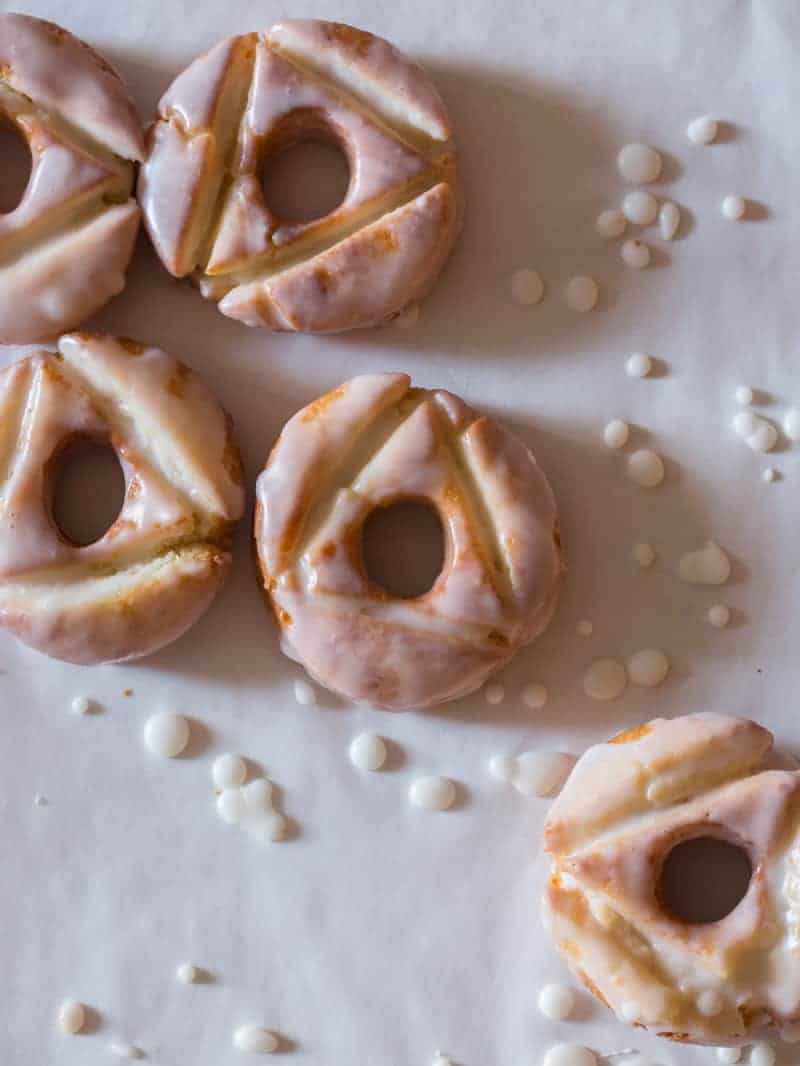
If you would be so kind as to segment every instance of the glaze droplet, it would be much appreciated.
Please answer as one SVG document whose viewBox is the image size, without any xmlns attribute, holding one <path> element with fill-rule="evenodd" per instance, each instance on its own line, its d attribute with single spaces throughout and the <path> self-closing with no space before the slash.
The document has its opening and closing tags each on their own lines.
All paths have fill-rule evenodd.
<svg viewBox="0 0 800 1066">
<path fill-rule="evenodd" d="M 108 1046 L 109 1052 L 119 1058 L 123 1058 L 131 1060 L 140 1060 L 143 1056 L 141 1049 L 127 1042 L 113 1041 Z"/>
<path fill-rule="evenodd" d="M 605 238 L 611 239 L 616 238 L 622 235 L 626 229 L 627 221 L 622 211 L 617 209 L 610 209 L 604 211 L 597 217 L 595 225 L 596 230 L 599 235 Z"/>
<path fill-rule="evenodd" d="M 316 692 L 313 686 L 308 682 L 302 679 L 298 679 L 294 681 L 293 688 L 295 700 L 300 705 L 309 706 L 316 704 L 317 700 Z"/>
<path fill-rule="evenodd" d="M 503 702 L 505 695 L 505 690 L 503 685 L 498 683 L 492 683 L 485 686 L 484 691 L 484 697 L 487 703 L 491 705 L 498 705 Z"/>
<path fill-rule="evenodd" d="M 796 442 L 800 441 L 800 409 L 795 407 L 789 410 L 785 416 L 783 426 L 786 437 L 792 442 Z"/>
<path fill-rule="evenodd" d="M 680 225 L 680 211 L 676 204 L 670 201 L 665 201 L 661 206 L 659 212 L 659 230 L 661 238 L 667 241 L 671 241 L 674 237 Z"/>
<path fill-rule="evenodd" d="M 626 219 L 632 223 L 645 226 L 651 224 L 656 218 L 658 214 L 658 202 L 655 196 L 643 190 L 636 190 L 627 194 L 623 201 L 622 209 Z"/>
<path fill-rule="evenodd" d="M 71 703 L 71 709 L 72 713 L 86 715 L 91 709 L 91 701 L 87 696 L 79 695 L 74 697 Z"/>
<path fill-rule="evenodd" d="M 732 1066 L 740 1061 L 742 1054 L 742 1049 L 739 1047 L 720 1047 L 716 1049 L 717 1059 L 728 1066 Z"/>
<path fill-rule="evenodd" d="M 681 579 L 690 584 L 715 585 L 722 585 L 728 580 L 731 570 L 730 560 L 718 544 L 710 539 L 704 548 L 684 554 L 679 561 L 678 573 Z"/>
<path fill-rule="evenodd" d="M 731 616 L 730 608 L 723 604 L 717 604 L 710 607 L 708 613 L 708 619 L 710 624 L 716 628 L 724 628 L 729 624 Z"/>
<path fill-rule="evenodd" d="M 189 741 L 190 729 L 188 720 L 181 715 L 171 712 L 162 712 L 151 716 L 145 724 L 144 735 L 145 744 L 153 754 L 166 758 L 172 758 L 183 752 Z"/>
<path fill-rule="evenodd" d="M 737 403 L 743 406 L 748 406 L 754 403 L 754 394 L 752 389 L 746 386 L 740 386 L 736 389 L 735 396 Z"/>
<path fill-rule="evenodd" d="M 256 1025 L 249 1024 L 238 1027 L 233 1034 L 233 1046 L 241 1052 L 266 1054 L 276 1051 L 279 1043 L 277 1038 L 272 1032 Z"/>
<path fill-rule="evenodd" d="M 520 305 L 528 306 L 540 303 L 544 294 L 544 284 L 542 278 L 536 270 L 529 268 L 523 268 L 512 274 L 509 285 L 513 300 Z"/>
<path fill-rule="evenodd" d="M 718 122 L 710 116 L 705 115 L 697 118 L 691 121 L 687 128 L 687 135 L 690 141 L 697 145 L 707 146 L 713 143 L 718 133 Z"/>
<path fill-rule="evenodd" d="M 641 449 L 633 453 L 628 460 L 628 475 L 638 485 L 645 488 L 654 488 L 661 484 L 665 474 L 663 462 L 658 454 L 648 449 Z"/>
<path fill-rule="evenodd" d="M 559 1021 L 568 1019 L 574 1011 L 576 1000 L 575 991 L 571 987 L 554 983 L 543 986 L 538 997 L 538 1006 L 541 1013 L 550 1020 Z"/>
<path fill-rule="evenodd" d="M 740 220 L 744 217 L 746 210 L 746 200 L 740 196 L 735 195 L 731 195 L 724 198 L 721 205 L 721 212 L 726 219 L 731 221 Z"/>
<path fill-rule="evenodd" d="M 629 426 L 626 422 L 620 419 L 613 419 L 606 424 L 603 434 L 603 440 L 607 447 L 615 449 L 619 449 L 627 443 L 630 431 Z"/>
<path fill-rule="evenodd" d="M 592 635 L 593 631 L 593 624 L 590 620 L 584 619 L 577 622 L 576 631 L 577 635 L 583 637 L 588 637 Z"/>
<path fill-rule="evenodd" d="M 778 471 L 773 467 L 766 467 L 762 473 L 762 480 L 766 483 L 770 484 L 776 482 L 779 476 Z"/>
<path fill-rule="evenodd" d="M 633 184 L 646 184 L 657 180 L 661 173 L 662 167 L 662 159 L 659 153 L 653 148 L 643 144 L 634 142 L 624 146 L 619 153 L 617 159 L 618 169 L 623 179 Z"/>
<path fill-rule="evenodd" d="M 384 765 L 387 755 L 386 745 L 381 737 L 373 733 L 365 732 L 355 737 L 352 741 L 349 748 L 349 756 L 352 763 L 359 769 L 367 771 L 377 771 Z"/>
<path fill-rule="evenodd" d="M 545 1053 L 542 1066 L 597 1066 L 597 1057 L 589 1048 L 572 1044 L 560 1044 L 552 1047 Z"/>
<path fill-rule="evenodd" d="M 212 765 L 212 778 L 215 786 L 221 790 L 237 788 L 244 783 L 247 773 L 246 765 L 241 757 L 229 752 L 218 757 Z"/>
<path fill-rule="evenodd" d="M 634 559 L 641 568 L 648 568 L 653 565 L 656 557 L 655 551 L 651 545 L 646 543 L 638 543 L 634 545 L 632 554 Z"/>
<path fill-rule="evenodd" d="M 218 814 L 226 824 L 232 825 L 240 822 L 246 812 L 241 788 L 232 788 L 223 790 L 217 798 L 216 805 Z"/>
<path fill-rule="evenodd" d="M 58 1013 L 58 1024 L 60 1028 L 65 1034 L 74 1035 L 80 1032 L 85 1024 L 86 1016 L 85 1009 L 82 1003 L 75 1001 L 68 1000 L 61 1004 Z"/>
<path fill-rule="evenodd" d="M 415 805 L 425 809 L 443 811 L 451 807 L 455 800 L 456 792 L 453 782 L 444 777 L 438 776 L 417 778 L 411 785 L 409 791 L 411 802 Z"/>
<path fill-rule="evenodd" d="M 572 309 L 582 313 L 590 312 L 596 305 L 599 294 L 598 286 L 593 278 L 586 276 L 575 276 L 565 285 L 564 294 L 567 305 Z"/>
<path fill-rule="evenodd" d="M 193 984 L 197 979 L 198 975 L 197 968 L 193 965 L 189 963 L 181 963 L 176 970 L 176 977 L 179 982 L 186 984 Z"/>
<path fill-rule="evenodd" d="M 742 411 L 736 415 L 733 421 L 733 428 L 736 434 L 745 441 L 751 450 L 762 453 L 767 453 L 774 448 L 778 440 L 778 432 L 774 425 L 766 419 L 749 411 Z"/>
<path fill-rule="evenodd" d="M 637 239 L 631 239 L 622 244 L 621 256 L 625 264 L 634 269 L 644 269 L 650 264 L 651 258 L 651 252 L 649 246 L 644 242 Z"/>
<path fill-rule="evenodd" d="M 512 782 L 517 791 L 526 796 L 544 797 L 560 789 L 571 771 L 575 761 L 573 757 L 562 752 L 546 751 L 529 751 L 516 757 Z"/>
<path fill-rule="evenodd" d="M 548 693 L 547 689 L 543 684 L 534 682 L 525 685 L 522 691 L 522 698 L 525 705 L 532 709 L 540 709 L 546 705 L 548 697 Z"/>
<path fill-rule="evenodd" d="M 489 772 L 495 779 L 511 783 L 516 769 L 516 760 L 514 757 L 502 755 L 495 755 L 490 759 L 489 766 Z"/>
<path fill-rule="evenodd" d="M 618 698 L 625 690 L 627 683 L 627 674 L 624 666 L 616 660 L 606 658 L 594 661 L 584 675 L 583 684 L 585 693 L 591 698 L 601 701 L 609 701 Z"/>
<path fill-rule="evenodd" d="M 655 687 L 661 684 L 669 672 L 669 660 L 663 652 L 657 649 L 643 649 L 630 657 L 627 664 L 628 676 L 634 684 L 645 687 Z"/>
<path fill-rule="evenodd" d="M 626 370 L 629 376 L 640 379 L 648 377 L 651 373 L 653 369 L 653 360 L 648 354 L 636 352 L 630 355 L 626 362 Z"/>
</svg>

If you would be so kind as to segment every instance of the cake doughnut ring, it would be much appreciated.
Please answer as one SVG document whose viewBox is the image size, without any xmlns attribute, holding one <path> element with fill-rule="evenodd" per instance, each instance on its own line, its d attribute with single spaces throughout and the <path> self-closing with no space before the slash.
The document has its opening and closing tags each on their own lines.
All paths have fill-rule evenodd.
<svg viewBox="0 0 800 1066">
<path fill-rule="evenodd" d="M 108 64 L 84 43 L 55 24 L 20 14 L 0 15 L 0 120 L 11 124 L 27 141 L 33 167 L 22 200 L 13 211 L 0 216 L 0 343 L 26 343 L 52 337 L 79 324 L 123 289 L 141 215 L 132 193 L 135 161 L 143 159 L 144 145 L 137 113 L 124 85 Z"/>
<path fill-rule="evenodd" d="M 800 1017 L 800 772 L 763 769 L 772 746 L 772 735 L 752 721 L 707 712 L 673 720 L 658 719 L 586 751 L 546 818 L 544 841 L 554 866 L 544 897 L 544 918 L 559 948 L 578 977 L 621 1018 L 672 1039 L 720 1046 L 751 1040 L 759 1027 L 795 1023 Z M 744 850 L 750 865 L 750 881 L 744 897 L 723 919 L 692 924 L 669 911 L 660 882 L 662 868 L 674 847 L 690 839 L 719 838 Z"/>
<path fill-rule="evenodd" d="M 239 453 L 231 438 L 231 421 L 204 383 L 186 366 L 160 350 L 109 337 L 75 334 L 61 337 L 57 353 L 39 352 L 0 372 L 0 623 L 25 643 L 53 657 L 83 665 L 143 656 L 178 638 L 208 608 L 230 567 L 229 539 L 233 524 L 243 515 L 244 499 Z M 116 521 L 98 541 L 79 547 L 61 535 L 48 508 L 52 464 L 64 447 L 78 437 L 107 440 L 115 450 L 125 477 L 125 498 Z"/>
<path fill-rule="evenodd" d="M 430 706 L 471 692 L 546 627 L 555 609 L 562 571 L 555 502 L 545 476 L 521 441 L 450 393 L 411 387 L 407 374 L 370 374 L 351 380 L 302 409 L 287 422 L 258 481 L 254 536 L 263 582 L 281 629 L 284 652 L 300 661 L 317 681 L 349 698 L 391 709 Z M 394 598 L 367 578 L 360 545 L 361 529 L 371 511 L 405 499 L 427 501 L 439 512 L 447 547 L 443 569 L 430 591 L 413 599 Z"/>
<path fill-rule="evenodd" d="M 191 275 L 205 296 L 218 302 L 221 313 L 248 324 L 279 331 L 328 332 L 380 324 L 425 295 L 439 274 L 460 229 L 461 211 L 451 124 L 441 100 L 422 69 L 381 38 L 339 23 L 310 20 L 285 20 L 264 34 L 251 33 L 225 40 L 194 61 L 167 89 L 148 137 L 147 158 L 140 175 L 139 195 L 148 232 L 164 265 L 176 277 Z M 342 205 L 323 217 L 302 223 L 283 220 L 269 210 L 259 176 L 272 155 L 303 139 L 337 142 L 348 159 L 351 179 Z"/>
</svg>

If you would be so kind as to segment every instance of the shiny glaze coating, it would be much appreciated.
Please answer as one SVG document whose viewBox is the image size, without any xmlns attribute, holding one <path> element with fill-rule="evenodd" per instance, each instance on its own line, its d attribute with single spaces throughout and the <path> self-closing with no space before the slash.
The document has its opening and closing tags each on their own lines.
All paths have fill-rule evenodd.
<svg viewBox="0 0 800 1066">
<path fill-rule="evenodd" d="M 176 276 L 191 275 L 206 296 L 219 302 L 220 311 L 249 325 L 288 331 L 327 332 L 382 323 L 424 296 L 440 272 L 460 228 L 461 214 L 452 131 L 441 100 L 422 70 L 385 41 L 342 24 L 307 20 L 286 20 L 263 35 L 253 33 L 224 40 L 189 66 L 165 92 L 148 138 L 148 156 L 140 175 L 139 194 L 149 234 L 165 266 Z M 260 175 L 270 156 L 301 140 L 332 140 L 342 148 L 350 166 L 350 182 L 342 204 L 320 219 L 295 223 L 278 218 L 265 202 Z"/>
<path fill-rule="evenodd" d="M 58 353 L 38 352 L 0 373 L 0 623 L 32 646 L 56 658 L 81 664 L 142 656 L 177 638 L 206 610 L 230 567 L 229 536 L 244 507 L 241 467 L 229 419 L 209 390 L 189 368 L 160 350 L 109 337 L 75 334 L 60 338 Z M 88 546 L 76 546 L 60 533 L 49 510 L 52 465 L 64 447 L 78 437 L 108 441 L 115 450 L 125 477 L 125 497 L 119 516 L 101 538 Z"/>
<path fill-rule="evenodd" d="M 285 426 L 257 485 L 255 540 L 263 581 L 282 632 L 284 652 L 300 661 L 319 682 L 349 698 L 393 709 L 430 706 L 471 692 L 547 626 L 556 604 L 562 571 L 555 502 L 545 477 L 522 442 L 448 392 L 412 388 L 405 374 L 374 374 L 352 379 L 298 412 Z M 430 591 L 415 599 L 396 599 L 370 581 L 364 569 L 360 543 L 362 525 L 372 510 L 403 499 L 426 500 L 438 510 L 446 537 L 445 566 Z"/>
<path fill-rule="evenodd" d="M 710 712 L 672 720 L 657 719 L 586 751 L 548 814 L 543 841 L 554 863 L 544 898 L 545 922 L 576 975 L 620 1017 L 676 1040 L 717 1045 L 744 1043 L 761 1027 L 798 1021 L 800 1009 L 800 772 L 764 769 L 772 744 L 772 734 L 753 722 Z M 746 852 L 753 872 L 745 896 L 724 919 L 692 925 L 669 912 L 661 899 L 659 876 L 665 859 L 677 843 L 709 835 L 736 844 Z"/>
<path fill-rule="evenodd" d="M 143 159 L 144 146 L 138 118 L 123 83 L 107 63 L 80 40 L 54 24 L 24 15 L 0 15 L 0 121 L 10 122 L 27 143 L 31 156 L 31 175 L 20 204 L 12 211 L 0 217 L 0 343 L 26 343 L 51 337 L 78 324 L 122 290 L 138 227 L 140 211 L 130 195 L 133 184 L 133 162 Z"/>
</svg>

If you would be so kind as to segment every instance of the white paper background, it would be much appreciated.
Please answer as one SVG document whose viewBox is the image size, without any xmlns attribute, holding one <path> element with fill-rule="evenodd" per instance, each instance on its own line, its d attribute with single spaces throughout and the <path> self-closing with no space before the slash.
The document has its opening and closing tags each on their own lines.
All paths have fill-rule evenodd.
<svg viewBox="0 0 800 1066">
<path fill-rule="evenodd" d="M 294 13 L 350 20 L 387 37 L 427 64 L 457 120 L 469 208 L 464 236 L 416 327 L 319 338 L 266 335 L 227 321 L 189 287 L 170 280 L 142 240 L 126 291 L 91 324 L 171 349 L 204 374 L 233 414 L 251 485 L 281 424 L 301 405 L 350 375 L 376 369 L 406 369 L 419 384 L 444 386 L 503 417 L 534 447 L 558 494 L 570 567 L 562 607 L 550 631 L 505 672 L 508 700 L 492 709 L 478 696 L 433 713 L 397 715 L 347 708 L 330 699 L 304 709 L 291 696 L 297 669 L 281 656 L 255 580 L 246 528 L 238 536 L 234 577 L 208 615 L 180 643 L 137 665 L 89 669 L 58 665 L 0 636 L 3 727 L 0 742 L 0 944 L 5 992 L 0 998 L 0 1058 L 5 1066 L 75 1066 L 107 1061 L 110 1038 L 132 1039 L 155 1064 L 213 1066 L 238 1060 L 229 1043 L 234 1026 L 252 1020 L 283 1031 L 307 1066 L 415 1066 L 441 1047 L 466 1066 L 523 1066 L 563 1038 L 608 1051 L 633 1044 L 670 1064 L 711 1056 L 635 1035 L 588 1001 L 576 1025 L 552 1025 L 534 1007 L 540 984 L 566 975 L 538 924 L 536 849 L 545 803 L 524 799 L 486 775 L 491 754 L 540 746 L 574 751 L 648 716 L 712 708 L 756 716 L 775 729 L 782 745 L 800 747 L 797 606 L 800 589 L 800 446 L 769 459 L 786 477 L 770 487 L 758 475 L 766 464 L 730 433 L 734 387 L 745 382 L 771 394 L 770 417 L 799 402 L 800 222 L 798 217 L 800 9 L 794 3 L 522 2 L 406 0 L 402 3 L 309 2 Z M 270 3 L 72 0 L 21 7 L 62 22 L 108 56 L 130 83 L 144 117 L 183 65 L 223 35 L 269 26 L 285 10 Z M 621 199 L 615 152 L 633 138 L 666 150 L 666 191 L 686 212 L 680 241 L 659 248 L 650 271 L 632 273 L 592 230 L 597 212 Z M 208 767 L 224 749 L 242 751 L 276 781 L 297 835 L 283 844 L 262 848 L 215 818 Z M 642 646 L 663 646 L 673 661 L 671 677 L 656 694 L 634 690 L 609 706 L 588 702 L 581 690 L 582 670 L 597 655 L 625 657 Z M 623 457 L 603 449 L 600 430 L 615 415 L 628 419 L 667 456 L 667 483 L 648 494 L 626 480 Z M 149 712 L 164 705 L 194 716 L 197 738 L 188 758 L 160 763 L 143 751 L 140 730 Z M 732 582 L 721 592 L 684 586 L 673 576 L 677 557 L 713 534 L 736 559 Z M 463 783 L 459 810 L 431 815 L 409 808 L 405 792 L 414 773 L 443 772 Z M 397 742 L 390 772 L 359 775 L 346 760 L 348 739 L 367 727 Z M 545 304 L 521 310 L 507 298 L 507 275 L 521 265 L 536 265 L 548 282 Z M 571 274 L 587 272 L 603 286 L 599 310 L 583 318 L 565 309 L 559 291 Z M 52 1025 L 58 1003 L 69 995 L 97 1009 L 93 1033 L 67 1040 Z M 688 120 L 707 111 L 730 122 L 722 144 L 693 149 L 684 134 Z M 625 376 L 624 357 L 641 348 L 665 362 L 666 375 L 644 383 Z M 761 204 L 756 221 L 725 223 L 718 204 L 730 192 Z M 518 689 L 531 678 L 546 682 L 552 697 L 542 713 L 523 708 Z M 172 976 L 183 959 L 208 968 L 214 982 L 186 988 Z M 706 624 L 706 609 L 720 597 L 735 608 L 735 624 L 721 633 Z M 660 555 L 652 573 L 637 572 L 629 553 L 635 540 L 650 540 Z M 106 710 L 88 719 L 66 713 L 74 694 L 92 694 Z M 595 622 L 591 640 L 573 635 L 583 616 Z M 32 805 L 38 789 L 50 806 Z"/>
</svg>

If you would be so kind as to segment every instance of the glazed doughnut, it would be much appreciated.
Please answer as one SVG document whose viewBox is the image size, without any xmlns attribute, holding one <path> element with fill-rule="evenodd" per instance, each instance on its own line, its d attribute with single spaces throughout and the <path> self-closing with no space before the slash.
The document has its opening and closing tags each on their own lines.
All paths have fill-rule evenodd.
<svg viewBox="0 0 800 1066">
<path fill-rule="evenodd" d="M 26 343 L 50 337 L 77 325 L 123 289 L 141 214 L 132 194 L 135 161 L 143 159 L 144 145 L 136 110 L 121 80 L 104 60 L 80 40 L 55 24 L 24 15 L 0 15 L 0 123 L 5 119 L 26 139 L 33 167 L 23 198 L 14 210 L 0 217 L 0 343 Z"/>
<path fill-rule="evenodd" d="M 312 20 L 286 20 L 264 34 L 253 33 L 227 39 L 193 62 L 165 92 L 148 137 L 147 159 L 140 173 L 139 196 L 147 228 L 163 264 L 175 276 L 191 275 L 205 296 L 218 302 L 221 313 L 250 325 L 276 330 L 327 332 L 380 324 L 426 294 L 440 272 L 460 228 L 461 213 L 451 124 L 441 100 L 422 69 L 380 38 L 342 24 Z M 328 140 L 339 144 L 349 162 L 350 182 L 342 205 L 320 219 L 295 223 L 274 216 L 264 198 L 260 177 L 271 156 L 302 140 Z"/>
<path fill-rule="evenodd" d="M 140 657 L 176 639 L 208 608 L 230 567 L 228 544 L 232 526 L 243 512 L 244 498 L 239 453 L 232 441 L 230 420 L 206 386 L 187 366 L 160 350 L 109 337 L 75 334 L 61 337 L 57 353 L 39 352 L 9 367 L 0 374 L 0 623 L 25 643 L 55 658 L 85 664 Z M 116 453 L 125 477 L 125 498 L 117 520 L 99 540 L 82 548 L 67 541 L 56 526 L 49 509 L 51 463 L 78 436 L 108 441 Z"/>
<path fill-rule="evenodd" d="M 528 449 L 517 438 L 448 392 L 411 388 L 407 374 L 370 374 L 351 380 L 302 409 L 286 424 L 257 483 L 255 543 L 264 585 L 281 629 L 284 652 L 300 661 L 320 683 L 349 698 L 392 709 L 430 706 L 471 692 L 546 627 L 555 609 L 562 568 L 555 503 L 548 483 Z M 437 510 L 445 533 L 445 566 L 430 591 L 412 600 L 393 597 L 368 579 L 362 558 L 361 529 L 370 512 L 405 499 L 427 501 Z"/>
<path fill-rule="evenodd" d="M 752 721 L 707 712 L 670 721 L 658 719 L 586 751 L 548 814 L 544 832 L 545 847 L 553 859 L 553 871 L 545 892 L 544 913 L 556 943 L 579 978 L 621 1018 L 673 1039 L 720 1045 L 741 1043 L 762 1026 L 794 1022 L 800 1013 L 800 772 L 763 769 L 772 745 L 772 735 Z M 661 870 L 673 847 L 685 841 L 712 836 L 743 848 L 752 869 L 746 894 L 725 918 L 694 925 L 675 916 L 667 907 L 660 888 Z"/>
</svg>

